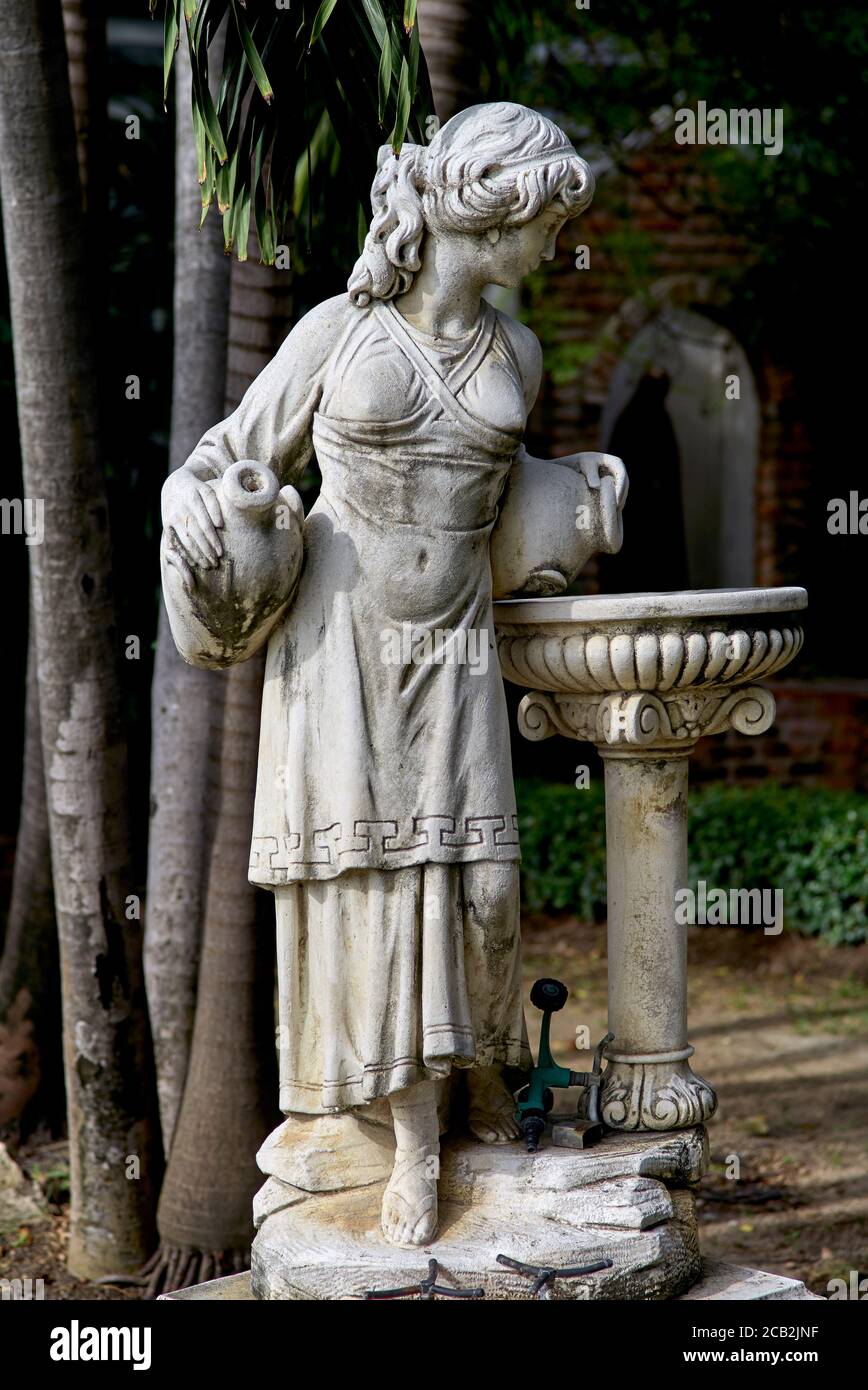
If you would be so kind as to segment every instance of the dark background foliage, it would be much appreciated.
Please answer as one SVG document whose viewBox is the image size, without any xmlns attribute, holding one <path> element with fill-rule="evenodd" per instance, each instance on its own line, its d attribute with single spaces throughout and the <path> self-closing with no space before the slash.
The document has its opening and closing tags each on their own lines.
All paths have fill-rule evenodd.
<svg viewBox="0 0 868 1390">
<path fill-rule="evenodd" d="M 836 946 L 868 940 L 868 805 L 863 795 L 802 789 L 705 787 L 691 794 L 689 833 L 689 884 L 695 893 L 699 881 L 728 892 L 748 884 L 761 890 L 781 891 L 786 908 L 785 928 L 818 937 Z M 600 780 L 583 789 L 527 778 L 517 782 L 522 859 L 522 894 L 526 908 L 552 912 L 573 911 L 583 921 L 604 921 L 606 912 L 606 871 L 603 790 Z"/>
</svg>

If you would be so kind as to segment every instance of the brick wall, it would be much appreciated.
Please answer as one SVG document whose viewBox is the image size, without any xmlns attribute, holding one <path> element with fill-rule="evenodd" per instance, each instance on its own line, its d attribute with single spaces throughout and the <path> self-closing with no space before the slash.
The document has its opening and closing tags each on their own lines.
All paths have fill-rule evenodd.
<svg viewBox="0 0 868 1390">
<path fill-rule="evenodd" d="M 799 681 L 792 679 L 768 684 L 777 701 L 777 719 L 767 735 L 751 738 L 735 733 L 701 740 L 691 760 L 691 777 L 694 782 L 724 781 L 735 785 L 774 781 L 781 785 L 822 786 L 868 792 L 868 682 Z"/>
<path fill-rule="evenodd" d="M 762 418 L 755 504 L 756 508 L 756 583 L 761 586 L 809 582 L 808 511 L 810 505 L 815 454 L 800 415 L 796 380 L 791 372 L 766 361 L 758 380 Z"/>
</svg>

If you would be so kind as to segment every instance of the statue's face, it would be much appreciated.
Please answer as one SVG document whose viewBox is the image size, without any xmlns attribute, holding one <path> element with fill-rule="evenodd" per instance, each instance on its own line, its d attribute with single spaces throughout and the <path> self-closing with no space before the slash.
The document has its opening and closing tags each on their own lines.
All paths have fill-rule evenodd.
<svg viewBox="0 0 868 1390">
<path fill-rule="evenodd" d="M 522 227 L 502 227 L 500 239 L 490 249 L 490 279 L 492 283 L 509 288 L 516 288 L 528 274 L 537 268 L 542 261 L 554 259 L 557 237 L 566 220 L 562 209 L 548 208 Z"/>
</svg>

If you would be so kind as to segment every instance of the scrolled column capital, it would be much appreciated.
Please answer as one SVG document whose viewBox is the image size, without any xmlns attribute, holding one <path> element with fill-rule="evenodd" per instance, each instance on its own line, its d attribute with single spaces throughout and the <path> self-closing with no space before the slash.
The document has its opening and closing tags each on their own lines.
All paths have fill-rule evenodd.
<svg viewBox="0 0 868 1390">
<path fill-rule="evenodd" d="M 761 735 L 771 727 L 776 714 L 773 694 L 759 685 L 751 685 L 736 689 L 712 688 L 667 692 L 631 691 L 565 694 L 530 691 L 520 703 L 518 717 L 520 733 L 535 742 L 556 734 L 596 744 L 604 756 L 628 755 L 632 749 L 677 756 L 690 754 L 699 738 L 733 729 L 747 736 Z"/>
</svg>

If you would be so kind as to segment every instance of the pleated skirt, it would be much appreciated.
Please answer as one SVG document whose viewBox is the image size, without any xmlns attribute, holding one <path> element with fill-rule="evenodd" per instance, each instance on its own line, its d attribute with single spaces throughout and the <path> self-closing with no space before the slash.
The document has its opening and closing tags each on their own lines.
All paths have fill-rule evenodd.
<svg viewBox="0 0 868 1390">
<path fill-rule="evenodd" d="M 395 870 L 359 869 L 326 881 L 305 881 L 275 888 L 279 1003 L 280 1109 L 285 1113 L 319 1114 L 363 1106 L 426 1079 L 443 1080 L 455 1068 L 503 1065 L 525 1068 L 530 1065 L 521 994 L 518 863 L 486 861 L 462 864 L 427 863 Z"/>
</svg>

